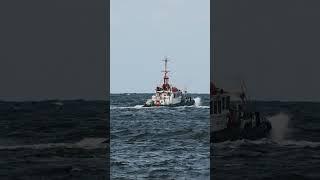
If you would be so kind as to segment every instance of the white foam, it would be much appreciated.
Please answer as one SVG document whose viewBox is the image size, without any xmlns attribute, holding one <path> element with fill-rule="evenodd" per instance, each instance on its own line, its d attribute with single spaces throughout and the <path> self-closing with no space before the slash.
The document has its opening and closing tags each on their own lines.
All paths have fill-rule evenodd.
<svg viewBox="0 0 320 180">
<path fill-rule="evenodd" d="M 195 99 L 194 97 L 195 105 L 196 107 L 201 106 L 201 98 L 200 97 L 196 97 Z"/>
<path fill-rule="evenodd" d="M 273 116 L 266 118 L 271 122 L 272 128 L 271 133 L 271 137 L 274 141 L 279 142 L 283 141 L 284 140 L 286 135 L 288 131 L 288 126 L 290 118 L 288 114 L 280 112 L 280 113 Z"/>
<path fill-rule="evenodd" d="M 209 106 L 196 106 L 196 108 L 198 108 L 209 109 L 211 107 Z"/>
<path fill-rule="evenodd" d="M 110 106 L 110 109 L 138 109 L 142 108 L 143 105 L 138 105 L 134 106 Z"/>
<path fill-rule="evenodd" d="M 51 104 L 53 104 L 59 106 L 63 106 L 65 104 L 62 102 L 55 102 Z"/>
<path fill-rule="evenodd" d="M 146 109 L 150 108 L 148 109 L 153 108 L 162 108 L 165 106 L 158 106 L 146 107 L 142 107 L 145 105 L 136 105 L 134 106 L 110 106 L 110 109 Z"/>
<path fill-rule="evenodd" d="M 200 97 L 196 97 L 195 99 L 194 97 L 195 104 L 192 106 L 186 106 L 189 107 L 193 107 L 207 109 L 211 107 L 209 106 L 202 106 L 202 102 Z"/>
<path fill-rule="evenodd" d="M 143 105 L 136 105 L 132 108 L 134 108 L 138 109 L 143 108 Z"/>
</svg>

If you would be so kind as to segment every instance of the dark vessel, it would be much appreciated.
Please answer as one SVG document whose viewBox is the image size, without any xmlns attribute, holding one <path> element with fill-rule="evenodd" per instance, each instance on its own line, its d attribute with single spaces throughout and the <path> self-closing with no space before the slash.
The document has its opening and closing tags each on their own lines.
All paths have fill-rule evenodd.
<svg viewBox="0 0 320 180">
<path fill-rule="evenodd" d="M 211 109 L 210 108 L 211 122 L 211 141 L 215 143 L 229 140 L 246 139 L 252 139 L 250 140 L 259 139 L 268 136 L 271 129 L 271 123 L 264 117 L 258 112 L 253 112 L 248 108 L 248 104 L 247 100 L 246 95 L 243 89 L 239 92 L 235 92 L 225 91 L 224 89 L 218 88 L 211 82 L 211 99 L 210 103 Z"/>
</svg>

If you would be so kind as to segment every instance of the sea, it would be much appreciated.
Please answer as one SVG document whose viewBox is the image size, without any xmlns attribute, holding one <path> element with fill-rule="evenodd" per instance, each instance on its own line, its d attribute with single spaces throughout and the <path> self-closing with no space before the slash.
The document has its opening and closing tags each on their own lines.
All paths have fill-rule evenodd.
<svg viewBox="0 0 320 180">
<path fill-rule="evenodd" d="M 209 94 L 190 94 L 196 101 L 196 105 L 170 108 L 166 107 L 146 108 L 142 107 L 145 100 L 153 94 L 110 94 L 110 104 L 106 101 L 62 100 L 15 102 L 0 101 L 0 180 L 15 179 L 23 180 L 44 179 L 54 180 L 59 179 L 109 179 L 109 165 L 111 165 L 111 179 L 209 179 L 211 174 L 211 179 L 320 179 L 320 103 L 312 102 L 254 102 L 254 107 L 265 115 L 272 125 L 272 129 L 269 136 L 258 140 L 245 140 L 227 141 L 220 143 L 210 143 L 209 127 L 210 123 L 209 114 Z M 110 146 L 110 164 L 108 159 Z"/>
<path fill-rule="evenodd" d="M 168 107 L 142 107 L 145 101 L 154 94 L 128 94 L 111 94 L 110 98 L 111 152 L 110 156 L 111 160 L 111 179 L 119 180 L 142 179 L 210 179 L 210 138 L 209 127 L 210 121 L 209 94 L 189 94 L 195 99 L 196 103 L 194 106 Z"/>
<path fill-rule="evenodd" d="M 109 175 L 108 152 L 109 143 L 108 130 L 109 105 L 107 101 L 61 100 L 52 100 L 48 101 L 37 101 L 15 102 L 0 101 L 0 179 L 3 180 L 51 180 L 66 179 L 70 180 L 93 179 L 108 179 Z"/>
<path fill-rule="evenodd" d="M 252 103 L 257 111 L 263 112 L 272 125 L 272 129 L 270 133 L 267 137 L 257 140 L 252 141 L 243 139 L 234 141 L 227 141 L 220 143 L 211 143 L 211 179 L 228 179 L 232 180 L 241 179 L 259 180 L 262 179 L 266 180 L 299 179 L 320 179 L 320 103 L 310 102 L 283 102 L 273 101 L 267 102 L 260 101 Z"/>
</svg>

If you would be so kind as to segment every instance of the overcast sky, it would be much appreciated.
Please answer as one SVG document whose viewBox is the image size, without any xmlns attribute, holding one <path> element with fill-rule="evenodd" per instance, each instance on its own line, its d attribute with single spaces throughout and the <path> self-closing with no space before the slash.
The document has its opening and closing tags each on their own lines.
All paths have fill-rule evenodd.
<svg viewBox="0 0 320 180">
<path fill-rule="evenodd" d="M 215 67 L 213 72 L 215 76 L 215 80 L 218 86 L 228 88 L 233 88 L 238 87 L 241 79 L 245 80 L 250 98 L 268 100 L 320 101 L 320 37 L 320 1 L 298 0 L 294 1 L 288 0 L 270 0 L 266 1 L 246 0 L 217 0 L 215 8 L 211 10 L 215 14 L 214 53 Z"/>
<path fill-rule="evenodd" d="M 168 56 L 171 60 L 168 65 L 171 71 L 169 74 L 171 82 L 180 88 L 185 88 L 192 93 L 209 93 L 210 67 L 210 7 L 209 0 L 111 0 L 111 40 L 110 44 L 111 48 L 110 79 L 111 93 L 136 92 L 153 92 L 155 88 L 162 80 L 163 63 L 161 60 L 164 56 Z"/>
<path fill-rule="evenodd" d="M 0 33 L 0 100 L 36 100 L 59 99 L 98 99 L 105 100 L 107 96 L 107 89 L 106 44 L 106 25 L 107 21 L 106 14 L 106 6 L 104 1 L 78 0 L 58 0 L 54 1 L 32 0 L 27 1 L 23 0 L 18 0 L 14 1 L 0 1 L 0 20 L 1 24 Z"/>
</svg>

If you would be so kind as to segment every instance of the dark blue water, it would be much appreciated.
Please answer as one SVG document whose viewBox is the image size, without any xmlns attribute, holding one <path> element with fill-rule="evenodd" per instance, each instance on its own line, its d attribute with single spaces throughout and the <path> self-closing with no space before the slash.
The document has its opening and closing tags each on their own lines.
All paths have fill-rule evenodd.
<svg viewBox="0 0 320 180">
<path fill-rule="evenodd" d="M 109 142 L 107 137 L 108 127 L 108 103 L 104 101 L 57 101 L 28 102 L 0 102 L 0 123 L 1 127 L 0 136 L 0 179 L 19 179 L 23 180 L 36 179 L 105 179 L 108 177 L 107 157 L 107 146 Z"/>
<path fill-rule="evenodd" d="M 254 104 L 258 111 L 262 111 L 272 123 L 273 129 L 269 137 L 255 141 L 243 140 L 222 142 L 211 145 L 212 149 L 211 173 L 213 179 L 320 179 L 320 103 L 292 102 L 258 102 Z"/>
<path fill-rule="evenodd" d="M 209 179 L 210 175 L 210 163 L 209 156 L 210 152 L 209 133 L 209 95 L 194 94 L 193 97 L 197 97 L 197 101 L 202 100 L 197 106 L 183 107 L 161 107 L 145 108 L 141 107 L 147 98 L 150 98 L 152 94 L 123 94 L 119 95 L 113 94 L 111 98 L 110 114 L 111 118 L 111 173 L 112 179 Z"/>
<path fill-rule="evenodd" d="M 108 103 L 101 101 L 44 101 L 42 102 L 0 102 L 0 122 L 1 126 L 0 137 L 0 179 L 104 179 L 108 178 L 107 149 L 109 141 L 107 137 L 108 127 Z M 152 94 L 126 94 L 124 95 L 111 95 L 111 170 L 113 179 L 208 179 L 210 175 L 209 168 L 209 108 L 208 95 L 192 95 L 201 98 L 201 104 L 194 107 L 158 108 L 141 108 L 142 102 Z M 264 113 L 272 123 L 273 129 L 269 137 L 254 141 L 245 140 L 229 141 L 212 145 L 211 175 L 215 179 L 320 179 L 320 103 L 284 102 L 257 102 L 255 107 Z"/>
</svg>

